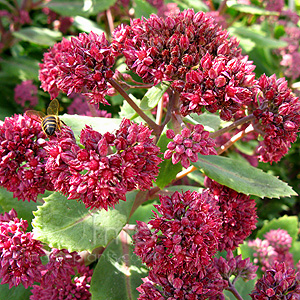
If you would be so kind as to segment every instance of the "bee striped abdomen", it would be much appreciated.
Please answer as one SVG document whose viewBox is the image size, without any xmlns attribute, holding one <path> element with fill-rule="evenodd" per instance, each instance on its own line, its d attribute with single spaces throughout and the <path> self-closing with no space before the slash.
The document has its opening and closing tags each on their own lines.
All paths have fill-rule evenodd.
<svg viewBox="0 0 300 300">
<path fill-rule="evenodd" d="M 46 135 L 50 136 L 54 134 L 58 126 L 58 121 L 56 116 L 52 115 L 47 115 L 42 121 L 41 125 L 43 130 L 46 134 Z"/>
</svg>

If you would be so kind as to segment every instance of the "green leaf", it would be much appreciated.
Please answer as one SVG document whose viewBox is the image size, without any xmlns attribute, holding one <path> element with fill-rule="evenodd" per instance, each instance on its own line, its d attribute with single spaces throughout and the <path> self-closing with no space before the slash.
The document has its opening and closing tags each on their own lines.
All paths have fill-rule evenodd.
<svg viewBox="0 0 300 300">
<path fill-rule="evenodd" d="M 32 27 L 25 27 L 27 28 L 23 28 L 18 31 L 13 32 L 14 37 L 21 39 L 21 40 L 44 46 L 51 46 L 55 44 L 56 42 L 62 38 L 62 33 L 58 31 L 54 31 L 46 28 Z"/>
<path fill-rule="evenodd" d="M 209 10 L 208 6 L 201 1 L 195 0 L 173 0 L 172 2 L 176 3 L 180 9 L 181 10 L 193 8 L 197 13 L 197 11 L 201 11 L 205 12 L 209 11 Z"/>
<path fill-rule="evenodd" d="M 15 57 L 17 58 L 12 58 L 1 61 L 0 65 L 3 71 L 4 72 L 8 74 L 12 77 L 15 77 L 22 81 L 29 80 L 29 79 L 36 80 L 38 76 L 39 66 L 39 61 L 24 57 Z"/>
<path fill-rule="evenodd" d="M 123 101 L 123 105 L 121 107 L 120 114 L 119 112 L 120 117 L 125 117 L 131 120 L 132 120 L 138 117 L 138 115 L 136 111 L 129 105 L 127 101 Z M 135 98 L 132 94 L 129 94 L 129 96 L 139 107 L 140 102 L 139 100 Z"/>
<path fill-rule="evenodd" d="M 121 105 L 121 110 L 119 114 L 120 117 L 126 118 L 132 120 L 133 120 L 137 123 L 141 123 L 139 122 L 145 123 L 145 122 L 138 114 L 128 103 L 127 101 L 124 101 L 122 107 Z M 130 94 L 129 95 L 129 96 L 136 104 L 138 107 L 140 104 L 140 100 L 137 99 L 134 95 Z M 145 114 L 153 120 L 154 120 L 154 118 L 151 112 L 149 111 L 145 111 Z"/>
<path fill-rule="evenodd" d="M 142 221 L 146 223 L 153 217 L 153 215 L 152 211 L 154 208 L 153 204 L 157 204 L 159 204 L 155 201 L 154 203 L 153 202 L 149 204 L 146 203 L 145 205 L 140 205 L 137 209 L 132 215 L 129 222 L 131 224 L 136 224 L 136 220 Z"/>
<path fill-rule="evenodd" d="M 71 251 L 80 251 L 87 250 L 91 252 L 98 247 L 105 247 L 111 241 L 116 238 L 123 227 L 126 224 L 137 192 L 134 191 L 126 194 L 127 202 L 121 201 L 119 204 L 115 205 L 115 209 L 92 211 L 87 209 L 83 203 L 68 199 L 59 193 L 55 193 L 44 199 L 45 203 L 34 212 L 35 218 L 33 221 L 34 233 L 35 238 L 40 240 L 48 244 L 52 247 L 60 249 L 65 248 Z"/>
<path fill-rule="evenodd" d="M 290 186 L 289 186 L 284 182 L 273 176 L 247 164 L 242 164 L 241 161 L 237 161 L 226 157 L 211 155 L 204 156 L 199 154 L 197 163 L 191 163 L 199 169 L 203 169 L 204 173 L 209 177 L 217 182 L 241 193 L 255 195 L 261 197 L 278 198 L 282 196 L 286 196 L 297 195 Z"/>
<path fill-rule="evenodd" d="M 28 300 L 30 296 L 31 294 L 32 296 L 31 289 L 25 289 L 23 285 L 21 283 L 20 285 L 16 287 L 14 285 L 10 290 L 8 284 L 0 284 L 0 300 L 7 300 L 11 299 L 18 300 Z M 1 278 L 0 280 L 1 282 Z"/>
<path fill-rule="evenodd" d="M 30 201 L 31 202 L 25 201 L 23 202 L 22 200 L 18 201 L 18 199 L 13 197 L 13 193 L 9 192 L 5 189 L 1 187 L 0 188 L 0 205 L 3 209 L 5 212 L 9 212 L 13 207 L 15 209 L 18 215 L 18 218 L 21 218 L 28 221 L 28 231 L 31 231 L 32 227 L 31 222 L 34 216 L 33 215 L 33 211 L 37 210 L 38 205 L 42 205 L 41 204 Z"/>
<path fill-rule="evenodd" d="M 274 15 L 279 16 L 279 14 L 278 12 L 266 10 L 266 9 L 251 5 L 241 4 L 236 4 L 230 5 L 229 3 L 228 7 L 235 9 L 237 11 L 244 13 L 256 15 L 268 15 L 266 16 Z"/>
<path fill-rule="evenodd" d="M 284 216 L 277 219 L 274 219 L 270 221 L 265 221 L 265 222 L 263 226 L 257 233 L 257 237 L 261 239 L 264 239 L 264 235 L 271 230 L 278 229 L 283 229 L 287 231 L 292 238 L 293 242 L 297 240 L 299 227 L 298 229 L 298 220 L 297 216 Z"/>
<path fill-rule="evenodd" d="M 203 174 L 204 173 L 199 172 L 201 171 L 196 170 L 192 172 L 187 175 L 187 177 L 193 180 L 203 186 L 204 186 L 204 178 L 205 178 Z"/>
<path fill-rule="evenodd" d="M 134 0 L 135 5 L 134 7 L 135 17 L 138 18 L 144 17 L 147 18 L 152 14 L 155 13 L 157 13 L 157 10 L 145 0 Z"/>
<path fill-rule="evenodd" d="M 254 151 L 258 144 L 258 141 L 254 140 L 245 142 L 241 141 L 238 141 L 234 144 L 238 150 L 245 154 L 249 155 L 253 155 Z"/>
<path fill-rule="evenodd" d="M 94 1 L 90 3 L 93 3 L 93 6 L 91 8 L 91 14 L 94 15 L 99 14 L 97 13 L 102 12 L 106 10 L 110 7 L 114 5 L 115 4 L 117 0 L 94 0 Z"/>
<path fill-rule="evenodd" d="M 149 89 L 142 99 L 140 104 L 140 108 L 144 110 L 149 110 L 154 108 L 158 103 L 162 97 L 163 95 L 169 87 L 169 83 L 167 83 L 163 82 Z"/>
<path fill-rule="evenodd" d="M 74 18 L 73 25 L 82 31 L 86 32 L 88 33 L 92 31 L 95 33 L 100 35 L 100 34 L 104 33 L 104 30 L 96 23 L 86 18 L 79 16 L 77 16 Z"/>
<path fill-rule="evenodd" d="M 210 131 L 215 131 L 219 129 L 221 124 L 221 120 L 220 120 L 219 116 L 212 114 L 208 113 L 204 113 L 200 115 L 193 113 L 188 116 L 184 118 L 184 120 L 190 123 L 195 125 L 197 124 L 201 124 L 203 125 L 205 130 Z"/>
<path fill-rule="evenodd" d="M 300 261 L 300 241 L 295 241 L 292 246 L 289 252 L 292 253 L 295 265 Z"/>
<path fill-rule="evenodd" d="M 232 35 L 249 39 L 253 41 L 257 46 L 262 47 L 266 49 L 270 48 L 273 49 L 287 46 L 287 43 L 281 40 L 279 40 L 269 37 L 264 34 L 264 32 L 260 31 L 253 26 L 253 28 L 247 28 L 243 27 L 240 25 L 235 25 L 237 26 L 230 27 L 228 30 Z"/>
<path fill-rule="evenodd" d="M 148 272 L 145 267 L 141 264 L 140 260 L 133 252 L 133 246 L 129 236 L 122 233 L 122 239 L 119 237 L 106 248 L 99 261 L 93 273 L 90 290 L 92 296 L 92 300 L 113 300 L 117 299 L 128 300 L 137 299 L 140 293 L 135 289 L 143 283 L 141 278 L 147 277 Z"/>
<path fill-rule="evenodd" d="M 90 14 L 92 7 L 92 1 L 87 1 L 81 0 L 83 1 L 65 0 L 52 0 L 46 4 L 46 6 L 55 12 L 63 16 L 70 16 L 70 17 L 79 15 L 88 17 Z"/>
<path fill-rule="evenodd" d="M 94 130 L 99 132 L 103 134 L 107 132 L 113 132 L 113 131 L 118 129 L 120 124 L 122 120 L 121 119 L 109 118 L 91 117 L 87 116 L 71 115 L 66 114 L 59 116 L 61 120 L 62 120 L 69 126 L 70 126 L 73 131 L 76 138 L 79 136 L 82 129 L 85 128 L 85 125 L 91 126 Z"/>
<path fill-rule="evenodd" d="M 180 163 L 177 163 L 175 166 L 172 162 L 171 159 L 167 159 L 169 160 L 163 158 L 163 155 L 159 156 L 164 160 L 159 164 L 160 169 L 159 174 L 156 180 L 156 184 L 159 188 L 163 189 L 164 187 L 170 183 L 175 179 L 177 174 L 182 170 L 182 167 Z M 167 148 L 167 145 L 171 140 L 167 138 L 165 133 L 163 133 L 160 138 L 157 145 L 160 147 L 160 150 L 163 154 Z"/>
</svg>

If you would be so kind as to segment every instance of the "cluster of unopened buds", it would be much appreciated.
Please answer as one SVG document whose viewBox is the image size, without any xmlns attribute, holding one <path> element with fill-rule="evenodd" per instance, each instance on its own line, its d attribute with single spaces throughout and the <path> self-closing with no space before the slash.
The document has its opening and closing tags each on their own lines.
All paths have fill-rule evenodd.
<svg viewBox="0 0 300 300">
<path fill-rule="evenodd" d="M 172 164 L 176 164 L 180 161 L 184 168 L 188 168 L 190 166 L 190 162 L 197 162 L 198 158 L 198 153 L 205 155 L 216 155 L 217 153 L 215 149 L 215 143 L 213 139 L 209 137 L 209 132 L 204 130 L 204 126 L 200 124 L 195 125 L 189 124 L 189 128 L 187 127 L 183 128 L 180 134 L 175 134 L 172 129 L 167 130 L 166 134 L 167 138 L 174 140 L 168 143 L 167 149 L 164 154 L 164 158 L 168 159 L 172 158 Z"/>
</svg>

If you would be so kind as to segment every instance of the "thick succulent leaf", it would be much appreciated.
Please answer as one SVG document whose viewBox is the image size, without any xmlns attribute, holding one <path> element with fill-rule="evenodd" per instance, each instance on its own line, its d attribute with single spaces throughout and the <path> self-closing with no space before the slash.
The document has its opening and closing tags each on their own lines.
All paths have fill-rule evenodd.
<svg viewBox="0 0 300 300">
<path fill-rule="evenodd" d="M 55 44 L 56 42 L 62 38 L 62 34 L 59 32 L 51 30 L 46 28 L 32 27 L 26 27 L 14 32 L 13 33 L 14 36 L 19 39 L 36 44 L 44 46 L 51 46 Z"/>
<path fill-rule="evenodd" d="M 140 260 L 133 252 L 133 247 L 132 242 L 129 236 L 123 232 L 121 232 L 120 236 L 107 247 L 101 257 L 94 271 L 92 278 L 90 290 L 92 294 L 92 300 L 112 300 L 119 299 L 126 300 L 137 299 L 139 294 L 136 288 L 142 284 L 141 278 L 146 277 L 148 272 L 145 267 L 141 264 Z"/>
<path fill-rule="evenodd" d="M 16 300 L 28 300 L 30 296 L 32 294 L 30 290 L 31 289 L 25 289 L 23 285 L 21 283 L 19 286 L 15 287 L 13 286 L 10 290 L 8 284 L 0 284 L 0 300 L 7 300 L 11 299 Z M 1 283 L 1 278 L 0 281 Z"/>
<path fill-rule="evenodd" d="M 54 193 L 50 196 L 44 199 L 45 203 L 34 212 L 35 218 L 33 221 L 33 230 L 35 238 L 38 239 L 52 247 L 60 249 L 66 248 L 70 251 L 81 251 L 86 250 L 91 251 L 98 247 L 104 247 L 112 240 L 117 237 L 122 228 L 126 224 L 137 192 L 134 191 L 127 194 L 127 202 L 121 201 L 119 204 L 115 205 L 115 209 L 92 211 L 86 208 L 83 203 L 72 200 L 67 200 L 67 198 L 59 193 Z"/>
<path fill-rule="evenodd" d="M 195 125 L 197 124 L 201 124 L 203 125 L 205 130 L 210 131 L 215 131 L 219 129 L 221 124 L 221 119 L 217 115 L 209 113 L 204 113 L 200 115 L 193 113 L 183 119 L 190 123 Z"/>
<path fill-rule="evenodd" d="M 26 57 L 27 58 L 21 57 L 17 57 L 15 58 L 8 59 L 1 61 L 0 62 L 1 68 L 4 73 L 8 74 L 12 77 L 18 78 L 19 79 L 23 81 L 26 80 L 30 80 L 30 79 L 34 80 L 38 77 L 39 67 L 39 61 Z M 2 82 L 3 78 L 1 78 Z"/>
<path fill-rule="evenodd" d="M 211 155 L 204 156 L 199 154 L 197 163 L 191 163 L 196 167 L 204 172 L 207 176 L 223 185 L 224 185 L 241 193 L 255 195 L 260 197 L 277 198 L 284 196 L 288 196 L 297 195 L 293 189 L 284 182 L 273 176 L 249 165 L 226 157 Z"/>
<path fill-rule="evenodd" d="M 94 130 L 99 132 L 103 134 L 107 132 L 111 132 L 112 133 L 113 131 L 118 129 L 121 122 L 121 119 L 112 118 L 108 118 L 92 117 L 87 116 L 71 115 L 65 114 L 61 116 L 59 116 L 61 120 L 62 120 L 69 126 L 70 126 L 73 132 L 75 137 L 78 138 L 82 129 L 85 128 L 85 125 L 91 126 Z"/>
<path fill-rule="evenodd" d="M 295 265 L 300 261 L 300 241 L 295 241 L 292 246 L 290 250 L 290 253 L 292 253 Z"/>
<path fill-rule="evenodd" d="M 102 12 L 107 9 L 111 6 L 117 1 L 115 0 L 97 0 L 89 1 L 75 0 L 77 1 L 71 0 L 53 0 L 48 3 L 47 2 L 47 7 L 59 14 L 65 16 L 85 16 L 87 17 L 91 15 L 95 15 L 100 12 Z"/>
<path fill-rule="evenodd" d="M 168 83 L 163 82 L 149 89 L 142 99 L 140 104 L 140 108 L 144 110 L 149 110 L 155 107 L 158 103 L 168 88 L 169 87 L 169 83 Z"/>
<path fill-rule="evenodd" d="M 267 10 L 263 8 L 261 8 L 257 6 L 245 4 L 235 4 L 231 5 L 229 4 L 228 6 L 238 11 L 239 12 L 256 15 L 279 15 L 279 13 L 274 11 Z"/>
<path fill-rule="evenodd" d="M 152 13 L 156 13 L 157 11 L 157 9 L 145 0 L 136 0 L 134 1 L 135 5 L 134 9 L 135 14 L 135 18 L 139 18 L 143 17 L 148 18 Z"/>
<path fill-rule="evenodd" d="M 256 28 L 260 28 L 258 27 L 254 27 L 254 29 L 250 29 L 243 27 L 239 25 L 234 25 L 236 26 L 230 27 L 229 32 L 233 35 L 238 37 L 243 37 L 249 39 L 255 43 L 255 45 L 260 47 L 273 49 L 276 48 L 283 47 L 287 46 L 287 43 L 283 41 L 279 40 L 266 36 L 264 32 L 263 32 Z"/>
<path fill-rule="evenodd" d="M 297 216 L 284 216 L 277 219 L 273 219 L 270 221 L 265 221 L 264 225 L 263 226 L 257 233 L 257 237 L 261 239 L 264 239 L 264 235 L 271 230 L 279 229 L 283 229 L 287 231 L 292 238 L 294 243 L 297 240 L 299 227 L 298 220 Z"/>
<path fill-rule="evenodd" d="M 81 16 L 78 16 L 74 17 L 73 25 L 82 31 L 89 33 L 92 31 L 93 32 L 100 35 L 101 34 L 105 32 L 97 23 L 89 19 L 85 18 Z"/>
</svg>

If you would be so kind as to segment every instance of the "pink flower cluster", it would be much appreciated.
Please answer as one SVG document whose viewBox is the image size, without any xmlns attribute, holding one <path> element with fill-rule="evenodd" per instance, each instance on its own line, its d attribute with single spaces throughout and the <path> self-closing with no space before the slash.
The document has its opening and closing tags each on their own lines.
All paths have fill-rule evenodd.
<svg viewBox="0 0 300 300">
<path fill-rule="evenodd" d="M 34 121 L 26 115 L 16 115 L 6 119 L 0 126 L 0 185 L 13 193 L 14 197 L 19 199 L 36 201 L 38 194 L 43 194 L 47 190 L 53 190 L 53 186 L 51 182 L 50 177 L 45 170 L 45 165 L 47 158 L 47 154 L 44 148 L 46 144 L 45 135 L 42 131 L 41 126 L 38 122 Z"/>
<path fill-rule="evenodd" d="M 263 240 L 257 238 L 254 240 L 248 242 L 248 246 L 254 249 L 255 253 L 253 254 L 255 258 L 253 261 L 261 267 L 262 271 L 265 271 L 269 269 L 273 266 L 275 262 L 284 262 L 287 268 L 293 268 L 294 266 L 293 255 L 288 251 L 291 247 L 292 241 L 291 237 L 286 230 L 281 229 L 271 230 L 263 236 L 266 238 Z"/>
<path fill-rule="evenodd" d="M 126 193 L 134 189 L 147 190 L 152 186 L 152 182 L 158 174 L 158 166 L 161 160 L 157 155 L 159 154 L 159 149 L 150 137 L 151 132 L 146 126 L 133 123 L 124 118 L 118 129 L 114 135 L 108 132 L 103 135 L 88 126 L 81 131 L 80 142 L 84 147 L 83 149 L 77 144 L 72 132 L 66 127 L 62 128 L 61 134 L 51 139 L 45 148 L 49 156 L 47 162 L 46 169 L 50 176 L 56 190 L 68 196 L 68 199 L 81 199 L 86 206 L 91 208 L 102 208 L 107 209 L 114 206 L 120 199 L 126 201 Z"/>
<path fill-rule="evenodd" d="M 292 143 L 296 141 L 298 132 L 300 127 L 300 103 L 298 97 L 295 97 L 289 88 L 287 82 L 284 78 L 276 79 L 275 75 L 268 77 L 266 75 L 262 75 L 259 80 L 258 84 L 259 88 L 258 100 L 260 105 L 253 113 L 259 122 L 256 126 L 258 129 L 264 132 L 264 138 L 257 150 L 263 162 L 278 162 L 288 151 Z"/>
<path fill-rule="evenodd" d="M 55 44 L 50 50 L 44 54 L 43 62 L 40 66 L 39 78 L 41 82 L 41 87 L 46 91 L 50 93 L 52 99 L 56 97 L 60 90 L 70 95 L 72 93 L 78 93 L 83 92 L 90 100 L 91 104 L 95 104 L 99 103 L 108 104 L 107 100 L 103 97 L 108 93 L 108 89 L 111 88 L 107 81 L 114 75 L 111 69 L 115 61 L 114 56 L 104 34 L 100 35 L 91 32 L 90 34 L 82 33 L 77 37 L 71 38 L 71 41 L 64 39 L 59 43 Z"/>
<path fill-rule="evenodd" d="M 286 267 L 285 263 L 280 263 L 276 262 L 272 268 L 266 271 L 262 278 L 256 282 L 255 289 L 250 295 L 253 300 L 261 300 L 268 299 L 273 300 L 280 299 L 295 300 L 300 298 L 300 272 L 296 273 L 294 269 Z"/>
<path fill-rule="evenodd" d="M 189 128 L 187 127 L 183 128 L 180 134 L 175 135 L 174 131 L 170 129 L 166 132 L 166 137 L 174 141 L 169 142 L 167 146 L 168 150 L 165 151 L 164 156 L 165 159 L 170 159 L 172 156 L 172 163 L 176 165 L 179 161 L 184 168 L 188 168 L 191 162 L 197 162 L 198 158 L 198 153 L 205 155 L 216 155 L 217 153 L 215 149 L 214 150 L 215 143 L 213 139 L 209 137 L 209 132 L 204 130 L 204 126 L 200 124 L 195 125 L 189 124 Z"/>
<path fill-rule="evenodd" d="M 219 245 L 219 251 L 227 250 L 233 250 L 249 236 L 256 227 L 255 225 L 257 221 L 256 205 L 255 201 L 248 196 L 242 193 L 239 193 L 206 177 L 205 180 L 205 186 L 208 187 L 217 200 L 218 205 L 221 213 L 221 220 L 222 226 L 220 230 L 222 234 Z"/>
<path fill-rule="evenodd" d="M 14 93 L 14 100 L 23 107 L 25 107 L 27 101 L 29 102 L 29 106 L 32 107 L 36 106 L 38 103 L 37 91 L 38 92 L 37 86 L 32 83 L 32 80 L 27 80 L 25 81 L 24 81 L 20 84 L 15 86 Z"/>
<path fill-rule="evenodd" d="M 49 256 L 49 262 L 42 267 L 40 285 L 33 285 L 31 300 L 44 300 L 55 299 L 59 300 L 70 299 L 87 300 L 91 298 L 91 294 L 89 290 L 92 273 L 93 271 L 87 267 L 79 263 L 80 256 L 75 252 L 70 253 L 64 249 L 63 250 L 53 249 Z"/>
<path fill-rule="evenodd" d="M 23 284 L 26 289 L 30 286 L 40 277 L 40 269 L 42 264 L 40 257 L 45 255 L 41 242 L 33 239 L 33 234 L 30 232 L 26 233 L 26 231 L 28 224 L 26 220 L 18 219 L 16 211 L 13 209 L 8 213 L 0 214 L 0 272 L 1 284 L 9 283 L 9 288 Z"/>
<path fill-rule="evenodd" d="M 181 107 L 181 114 L 186 115 L 194 112 L 200 114 L 204 106 L 210 113 L 221 109 L 220 117 L 225 120 L 230 120 L 234 114 L 246 103 L 252 99 L 252 93 L 251 89 L 255 83 L 253 70 L 255 66 L 243 56 L 236 40 L 232 38 L 228 40 L 228 33 L 215 24 L 211 18 L 206 17 L 202 11 L 195 14 L 193 10 L 189 9 L 182 12 L 177 15 L 169 16 L 165 19 L 152 14 L 149 19 L 138 19 L 132 20 L 130 26 L 121 25 L 114 32 L 114 39 L 112 43 L 115 50 L 125 56 L 128 67 L 140 76 L 144 81 L 157 83 L 164 80 L 172 81 L 171 87 L 180 93 Z"/>
<path fill-rule="evenodd" d="M 147 223 L 137 221 L 138 225 L 137 232 L 133 237 L 135 245 L 135 252 L 150 269 L 149 276 L 139 289 L 142 294 L 139 299 L 154 299 L 152 295 L 167 295 L 174 298 L 189 297 L 193 294 L 193 298 L 185 298 L 188 299 L 196 299 L 207 293 L 217 294 L 222 291 L 226 284 L 222 284 L 222 279 L 216 270 L 211 266 L 212 260 L 212 256 L 216 253 L 219 242 L 222 236 L 220 229 L 222 225 L 220 213 L 216 205 L 216 201 L 212 195 L 206 190 L 202 194 L 188 191 L 183 193 L 176 192 L 170 196 L 160 196 L 161 204 L 155 206 L 158 212 L 154 212 L 154 219 Z M 155 285 L 161 286 L 162 292 L 155 287 Z"/>
</svg>

